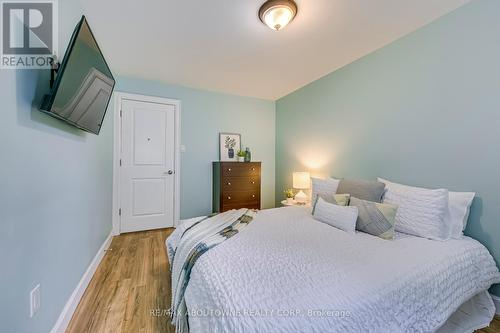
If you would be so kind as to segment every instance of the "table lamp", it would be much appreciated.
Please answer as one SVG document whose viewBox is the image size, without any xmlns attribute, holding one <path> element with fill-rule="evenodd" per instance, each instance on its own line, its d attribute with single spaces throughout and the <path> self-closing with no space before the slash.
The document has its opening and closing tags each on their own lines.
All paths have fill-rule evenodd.
<svg viewBox="0 0 500 333">
<path fill-rule="evenodd" d="M 295 201 L 299 204 L 305 204 L 307 201 L 307 195 L 302 191 L 310 188 L 310 176 L 309 172 L 293 172 L 293 187 L 294 189 L 298 189 L 299 191 L 295 196 Z"/>
</svg>

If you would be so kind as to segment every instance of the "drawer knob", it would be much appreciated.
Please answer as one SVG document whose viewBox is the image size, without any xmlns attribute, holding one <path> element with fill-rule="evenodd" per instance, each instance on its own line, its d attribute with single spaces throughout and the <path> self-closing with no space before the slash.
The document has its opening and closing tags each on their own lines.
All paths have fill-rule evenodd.
<svg viewBox="0 0 500 333">
<path fill-rule="evenodd" d="M 229 182 L 228 181 L 227 185 L 231 186 L 231 183 Z"/>
<path fill-rule="evenodd" d="M 255 184 L 255 181 L 250 182 L 253 184 Z"/>
<path fill-rule="evenodd" d="M 228 171 L 231 171 L 231 168 L 228 168 Z"/>
<path fill-rule="evenodd" d="M 226 198 L 229 200 L 231 200 L 231 197 L 229 196 Z"/>
<path fill-rule="evenodd" d="M 255 195 L 252 195 L 252 198 L 255 198 Z"/>
<path fill-rule="evenodd" d="M 253 166 L 251 170 L 254 171 L 255 171 L 255 168 Z"/>
</svg>

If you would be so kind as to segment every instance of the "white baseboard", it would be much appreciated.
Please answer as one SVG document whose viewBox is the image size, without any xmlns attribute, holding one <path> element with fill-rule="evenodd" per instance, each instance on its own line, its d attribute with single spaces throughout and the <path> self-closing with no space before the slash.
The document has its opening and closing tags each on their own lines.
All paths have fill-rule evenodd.
<svg viewBox="0 0 500 333">
<path fill-rule="evenodd" d="M 500 297 L 496 296 L 497 295 L 490 294 L 496 307 L 496 315 L 500 315 Z"/>
<path fill-rule="evenodd" d="M 64 307 L 56 323 L 52 329 L 50 333 L 64 333 L 81 299 L 96 270 L 104 256 L 106 251 L 110 246 L 113 235 L 113 230 L 106 239 L 99 250 L 84 274 L 73 292 Z"/>
</svg>

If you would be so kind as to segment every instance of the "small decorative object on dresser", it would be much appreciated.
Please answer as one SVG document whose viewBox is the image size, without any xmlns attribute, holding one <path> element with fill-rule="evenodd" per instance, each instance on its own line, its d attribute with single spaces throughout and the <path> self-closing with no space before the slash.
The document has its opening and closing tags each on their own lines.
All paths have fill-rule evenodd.
<svg viewBox="0 0 500 333">
<path fill-rule="evenodd" d="M 240 134 L 230 133 L 219 133 L 219 142 L 220 148 L 219 157 L 220 161 L 238 161 L 237 153 L 241 148 L 241 138 Z"/>
<path fill-rule="evenodd" d="M 246 208 L 253 209 L 261 209 L 260 201 L 261 191 L 261 162 L 237 163 L 239 162 L 213 162 L 213 212 L 223 212 L 232 209 Z"/>
<path fill-rule="evenodd" d="M 245 160 L 246 152 L 242 150 L 239 150 L 237 154 L 238 158 L 238 162 L 245 162 Z"/>
<path fill-rule="evenodd" d="M 247 162 L 251 162 L 251 153 L 249 148 L 247 147 L 245 152 L 244 161 Z"/>
</svg>

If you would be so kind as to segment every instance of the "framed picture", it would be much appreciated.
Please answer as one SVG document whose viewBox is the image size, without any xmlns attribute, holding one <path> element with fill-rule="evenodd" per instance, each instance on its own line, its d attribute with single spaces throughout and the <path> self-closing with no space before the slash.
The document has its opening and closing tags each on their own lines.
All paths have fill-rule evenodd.
<svg viewBox="0 0 500 333">
<path fill-rule="evenodd" d="M 219 142 L 220 150 L 219 157 L 220 161 L 238 161 L 237 153 L 241 148 L 241 135 L 233 133 L 219 133 Z"/>
</svg>

